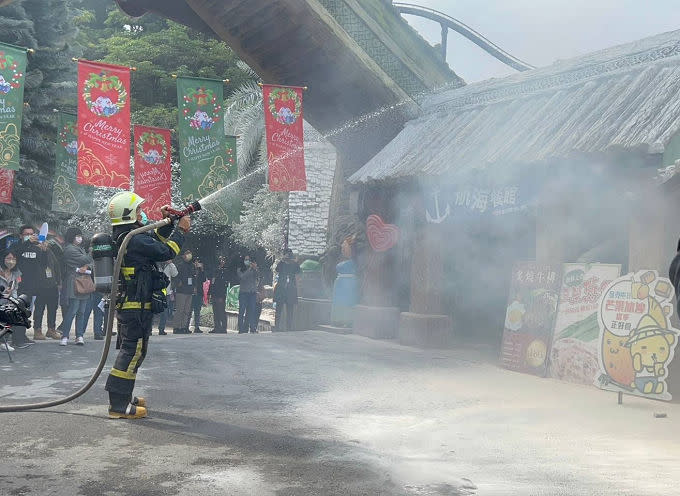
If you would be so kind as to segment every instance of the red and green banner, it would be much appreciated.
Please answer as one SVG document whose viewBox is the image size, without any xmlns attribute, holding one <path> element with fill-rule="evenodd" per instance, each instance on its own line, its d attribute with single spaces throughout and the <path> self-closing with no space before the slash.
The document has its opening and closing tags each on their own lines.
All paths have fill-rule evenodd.
<svg viewBox="0 0 680 496">
<path fill-rule="evenodd" d="M 170 130 L 159 128 L 136 125 L 134 129 L 134 191 L 146 200 L 142 207 L 150 220 L 159 220 L 163 217 L 160 211 L 162 206 L 171 204 L 171 144 Z"/>
<path fill-rule="evenodd" d="M 52 198 L 52 211 L 76 214 L 91 213 L 93 208 L 93 196 L 94 188 L 90 186 L 79 184 L 76 179 L 77 175 L 77 161 L 78 139 L 77 119 L 76 115 L 64 112 L 59 112 L 58 119 L 58 132 L 55 151 L 55 171 Z"/>
<path fill-rule="evenodd" d="M 225 136 L 223 121 L 223 81 L 209 79 L 186 77 L 177 77 L 177 87 L 179 118 L 179 140 L 181 171 L 181 189 L 183 201 L 188 202 L 203 198 L 221 189 L 238 177 L 235 151 L 236 147 L 235 138 Z M 233 204 L 235 200 L 227 195 L 219 200 L 211 203 L 215 221 L 225 224 L 231 223 L 236 212 Z"/>
<path fill-rule="evenodd" d="M 105 64 L 80 60 L 78 70 L 78 126 L 79 144 L 77 158 L 78 170 L 77 183 L 103 187 L 111 187 L 129 189 L 130 183 L 130 71 L 128 67 Z"/>
<path fill-rule="evenodd" d="M 0 169 L 20 170 L 20 135 L 23 106 L 24 83 L 27 60 L 26 49 L 0 43 Z"/>
<path fill-rule="evenodd" d="M 263 96 L 269 170 L 269 190 L 274 191 L 306 191 L 306 178 L 304 156 L 302 88 L 298 87 L 286 87 L 267 85 L 263 85 Z"/>
<path fill-rule="evenodd" d="M 14 171 L 10 169 L 0 168 L 0 203 L 6 204 L 10 204 L 12 200 L 12 195 L 14 183 Z"/>
</svg>

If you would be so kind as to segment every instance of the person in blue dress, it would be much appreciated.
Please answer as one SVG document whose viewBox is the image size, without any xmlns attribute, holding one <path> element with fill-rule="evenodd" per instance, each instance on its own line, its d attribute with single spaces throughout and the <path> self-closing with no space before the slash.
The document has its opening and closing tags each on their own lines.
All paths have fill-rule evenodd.
<svg viewBox="0 0 680 496">
<path fill-rule="evenodd" d="M 358 304 L 359 294 L 359 289 L 356 274 L 356 265 L 354 260 L 350 259 L 338 263 L 336 267 L 337 275 L 333 289 L 333 293 L 331 313 L 331 320 L 334 325 L 351 326 L 353 322 L 353 307 Z"/>
</svg>

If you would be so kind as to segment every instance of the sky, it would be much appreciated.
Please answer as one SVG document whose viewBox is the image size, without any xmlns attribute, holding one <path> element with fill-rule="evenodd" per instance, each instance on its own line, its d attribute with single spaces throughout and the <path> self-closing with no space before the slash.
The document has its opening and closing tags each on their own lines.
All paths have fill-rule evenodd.
<svg viewBox="0 0 680 496">
<path fill-rule="evenodd" d="M 598 50 L 680 28 L 680 0 L 394 0 L 436 9 L 463 22 L 512 55 L 534 66 L 546 66 L 557 60 L 570 58 Z M 509 75 L 515 72 L 454 31 L 449 30 L 447 61 L 454 71 L 468 82 Z M 429 20 L 410 16 L 404 18 L 426 39 L 433 44 L 441 41 L 439 24 Z"/>
</svg>

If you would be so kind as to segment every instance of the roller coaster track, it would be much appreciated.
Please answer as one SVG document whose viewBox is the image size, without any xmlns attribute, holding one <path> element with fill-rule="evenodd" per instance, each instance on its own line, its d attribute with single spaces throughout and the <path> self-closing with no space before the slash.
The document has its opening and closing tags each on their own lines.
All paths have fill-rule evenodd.
<svg viewBox="0 0 680 496">
<path fill-rule="evenodd" d="M 506 52 L 495 44 L 473 29 L 462 22 L 439 11 L 426 7 L 419 6 L 414 4 L 398 2 L 393 2 L 392 5 L 400 14 L 412 15 L 429 19 L 438 23 L 442 28 L 442 54 L 445 61 L 446 57 L 446 50 L 448 29 L 450 29 L 462 35 L 491 55 L 505 64 L 519 71 L 525 71 L 534 69 L 534 66 L 528 64 Z"/>
</svg>

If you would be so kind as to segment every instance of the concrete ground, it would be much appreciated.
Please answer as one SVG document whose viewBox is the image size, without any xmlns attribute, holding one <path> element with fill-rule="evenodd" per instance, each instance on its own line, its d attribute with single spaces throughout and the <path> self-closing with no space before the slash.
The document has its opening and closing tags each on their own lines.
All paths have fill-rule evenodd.
<svg viewBox="0 0 680 496">
<path fill-rule="evenodd" d="M 104 377 L 80 400 L 45 411 L 0 414 L 0 495 L 152 495 L 254 495 L 258 496 L 353 495 L 449 496 L 462 494 L 501 495 L 680 495 L 680 406 L 627 397 L 619 407 L 615 393 L 504 371 L 472 350 L 426 351 L 355 336 L 310 332 L 151 337 L 150 355 L 139 374 L 137 393 L 148 398 L 151 416 L 139 421 L 107 420 Z M 59 347 L 53 340 L 16 352 L 13 365 L 0 353 L 0 405 L 55 398 L 73 391 L 91 374 L 101 352 L 102 342 L 88 341 L 84 347 Z M 655 418 L 654 412 L 664 412 L 667 418 Z"/>
</svg>

